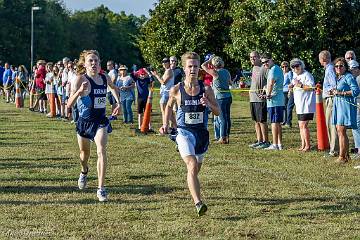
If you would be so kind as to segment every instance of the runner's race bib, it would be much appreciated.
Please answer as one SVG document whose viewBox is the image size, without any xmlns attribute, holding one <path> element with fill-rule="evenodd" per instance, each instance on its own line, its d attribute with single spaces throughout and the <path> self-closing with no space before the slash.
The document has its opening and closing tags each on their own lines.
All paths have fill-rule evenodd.
<svg viewBox="0 0 360 240">
<path fill-rule="evenodd" d="M 205 113 L 201 112 L 186 112 L 185 115 L 185 123 L 188 124 L 198 124 L 203 123 L 203 114 Z"/>
<path fill-rule="evenodd" d="M 95 97 L 94 100 L 94 108 L 97 109 L 105 108 L 106 106 L 106 97 Z"/>
</svg>

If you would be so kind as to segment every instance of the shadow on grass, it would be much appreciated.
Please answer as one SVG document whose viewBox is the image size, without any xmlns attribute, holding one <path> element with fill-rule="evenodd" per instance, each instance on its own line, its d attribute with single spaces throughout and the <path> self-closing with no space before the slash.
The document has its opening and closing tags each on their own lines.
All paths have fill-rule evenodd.
<svg viewBox="0 0 360 240">
<path fill-rule="evenodd" d="M 75 158 L 63 157 L 46 157 L 48 156 L 40 157 L 33 156 L 25 157 L 12 157 L 11 156 L 4 158 L 0 158 L 0 162 L 5 161 L 36 161 L 47 160 L 51 161 L 56 160 L 63 161 L 72 160 Z"/>
<path fill-rule="evenodd" d="M 22 182 L 74 182 L 74 185 L 77 180 L 77 176 L 73 176 L 64 178 L 54 177 L 41 177 L 35 176 L 37 177 L 0 177 L 0 181 L 3 182 L 21 181 Z M 88 176 L 88 180 L 91 181 L 96 181 L 97 179 L 97 177 L 93 176 Z"/>
<path fill-rule="evenodd" d="M 17 162 L 11 162 L 1 163 L 0 161 L 0 169 L 20 168 L 32 169 L 41 168 L 41 169 L 46 168 L 57 168 L 68 169 L 72 168 L 75 163 L 73 165 L 69 164 L 39 164 L 35 163 Z"/>
<path fill-rule="evenodd" d="M 151 184 L 149 185 L 133 185 L 113 186 L 109 186 L 110 191 L 115 193 L 124 194 L 137 194 L 146 195 L 161 194 L 165 194 L 170 193 L 177 190 L 176 188 L 167 187 Z"/>
<path fill-rule="evenodd" d="M 228 217 L 217 218 L 220 220 L 231 221 L 235 222 L 243 220 L 244 220 L 248 219 L 244 216 L 226 216 Z"/>
<path fill-rule="evenodd" d="M 338 198 L 325 196 L 323 197 L 305 197 L 283 198 L 231 198 L 231 200 L 240 201 L 245 201 L 254 202 L 259 205 L 270 206 L 276 206 L 292 204 L 299 204 L 301 209 L 301 204 L 305 204 L 307 202 L 318 202 L 323 205 L 313 208 L 310 206 L 311 210 L 309 212 L 309 206 L 304 207 L 302 212 L 294 214 L 290 214 L 286 216 L 293 217 L 302 217 L 313 216 L 317 214 L 328 214 L 341 215 L 355 213 L 360 213 L 360 197 L 353 196 Z M 217 197 L 214 199 L 222 199 Z"/>
<path fill-rule="evenodd" d="M 46 143 L 37 141 L 26 142 L 22 141 L 20 142 L 0 142 L 0 146 L 14 146 L 18 147 L 27 146 L 38 147 L 42 148 L 46 146 L 55 145 L 59 143 L 55 141 L 49 142 L 51 141 L 46 141 Z"/>
<path fill-rule="evenodd" d="M 6 194 L 7 193 L 30 194 L 37 194 L 44 193 L 42 194 L 51 193 L 68 193 L 79 192 L 78 188 L 74 185 L 75 186 L 1 186 L 0 190 L 0 194 L 2 193 Z M 163 194 L 170 193 L 176 190 L 175 188 L 159 186 L 157 185 L 125 185 L 123 186 L 109 186 L 108 189 L 110 193 L 117 194 L 129 194 L 144 195 Z M 93 189 L 86 189 L 88 192 L 93 191 Z"/>
<path fill-rule="evenodd" d="M 155 174 L 143 175 L 132 175 L 128 176 L 128 179 L 135 180 L 144 179 L 159 178 L 167 177 L 168 175 L 160 173 L 159 174 Z"/>
</svg>

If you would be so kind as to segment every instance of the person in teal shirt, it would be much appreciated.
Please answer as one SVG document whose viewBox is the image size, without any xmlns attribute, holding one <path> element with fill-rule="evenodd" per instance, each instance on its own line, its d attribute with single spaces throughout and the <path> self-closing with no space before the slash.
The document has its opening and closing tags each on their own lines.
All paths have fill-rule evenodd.
<svg viewBox="0 0 360 240">
<path fill-rule="evenodd" d="M 267 106 L 269 117 L 271 124 L 273 139 L 273 143 L 265 150 L 283 150 L 282 141 L 282 130 L 281 123 L 283 122 L 285 105 L 284 102 L 283 88 L 284 78 L 283 73 L 280 67 L 275 64 L 270 53 L 266 53 L 261 56 L 261 62 L 265 68 L 269 69 L 267 80 L 267 87 L 266 92 Z"/>
</svg>

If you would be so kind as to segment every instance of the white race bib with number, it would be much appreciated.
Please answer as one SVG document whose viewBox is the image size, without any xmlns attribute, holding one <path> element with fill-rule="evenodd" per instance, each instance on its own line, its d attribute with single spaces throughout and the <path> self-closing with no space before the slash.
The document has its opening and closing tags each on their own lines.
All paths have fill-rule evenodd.
<svg viewBox="0 0 360 240">
<path fill-rule="evenodd" d="M 97 109 L 105 108 L 106 106 L 106 97 L 95 97 L 94 100 L 94 108 Z"/>
<path fill-rule="evenodd" d="M 198 124 L 203 123 L 203 114 L 205 113 L 201 112 L 186 112 L 185 115 L 185 123 L 188 124 Z"/>
</svg>

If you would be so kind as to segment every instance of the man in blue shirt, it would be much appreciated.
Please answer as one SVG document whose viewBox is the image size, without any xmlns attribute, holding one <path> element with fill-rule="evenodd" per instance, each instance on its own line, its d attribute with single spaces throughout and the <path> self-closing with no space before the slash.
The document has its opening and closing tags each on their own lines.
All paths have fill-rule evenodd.
<svg viewBox="0 0 360 240">
<path fill-rule="evenodd" d="M 261 56 L 261 61 L 264 67 L 270 70 L 269 71 L 267 77 L 267 87 L 266 91 L 267 107 L 272 129 L 273 143 L 265 150 L 283 150 L 282 141 L 282 123 L 284 119 L 284 103 L 283 86 L 284 78 L 283 73 L 280 67 L 274 63 L 272 57 L 270 53 L 266 53 Z"/>
<path fill-rule="evenodd" d="M 3 75 L 5 71 L 5 69 L 2 65 L 2 61 L 0 59 L 0 94 L 4 95 L 3 96 L 3 99 L 5 99 L 5 93 L 3 89 Z"/>
<path fill-rule="evenodd" d="M 5 71 L 3 75 L 3 83 L 6 95 L 6 102 L 9 103 L 11 99 L 10 98 L 12 87 L 13 86 L 12 81 L 12 72 L 10 68 L 9 63 L 5 63 Z"/>
<path fill-rule="evenodd" d="M 339 147 L 338 137 L 335 125 L 331 125 L 331 120 L 333 108 L 333 96 L 330 94 L 331 90 L 336 89 L 336 76 L 334 66 L 331 61 L 331 56 L 330 51 L 324 50 L 319 53 L 319 61 L 322 67 L 323 66 L 325 70 L 325 74 L 323 84 L 323 98 L 325 101 L 325 112 L 326 122 L 329 140 L 330 146 L 330 152 L 324 156 L 327 157 L 333 157 L 338 155 Z"/>
</svg>

